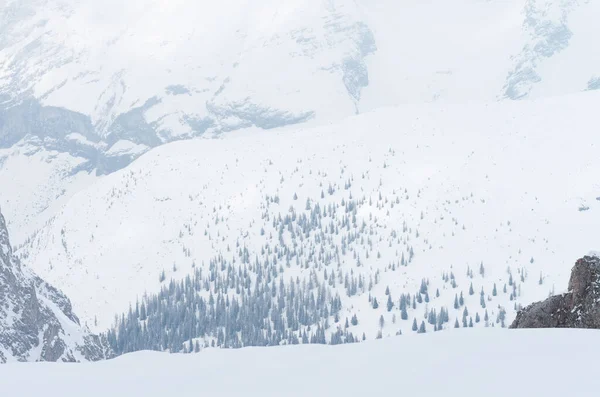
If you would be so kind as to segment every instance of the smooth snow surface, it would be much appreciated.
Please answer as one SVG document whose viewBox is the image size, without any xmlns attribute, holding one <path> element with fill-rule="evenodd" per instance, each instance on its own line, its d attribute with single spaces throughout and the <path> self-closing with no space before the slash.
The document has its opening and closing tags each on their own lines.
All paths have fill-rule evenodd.
<svg viewBox="0 0 600 397">
<path fill-rule="evenodd" d="M 0 382 L 4 395 L 24 397 L 59 394 L 63 397 L 143 396 L 147 397 L 184 396 L 308 396 L 312 397 L 351 396 L 422 395 L 544 397 L 597 396 L 600 382 L 594 361 L 600 354 L 599 331 L 584 330 L 465 330 L 398 338 L 332 347 L 319 345 L 267 348 L 249 348 L 238 350 L 208 350 L 192 355 L 172 355 L 150 352 L 139 352 L 108 361 L 73 365 L 42 363 L 12 364 L 0 367 Z"/>
<path fill-rule="evenodd" d="M 24 141 L 12 147 L 5 149 L 0 149 L 0 184 L 2 188 L 0 192 L 2 211 L 6 218 L 11 235 L 13 244 L 17 245 L 21 243 L 30 235 L 32 230 L 37 230 L 63 206 L 74 193 L 90 185 L 96 180 L 95 176 L 86 172 L 71 172 L 83 163 L 83 159 L 64 153 L 39 147 L 35 142 Z"/>
</svg>

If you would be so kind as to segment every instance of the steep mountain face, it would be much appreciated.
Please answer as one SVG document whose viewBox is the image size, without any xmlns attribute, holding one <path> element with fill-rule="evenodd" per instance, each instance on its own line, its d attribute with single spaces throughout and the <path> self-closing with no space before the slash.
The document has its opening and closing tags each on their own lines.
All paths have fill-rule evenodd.
<svg viewBox="0 0 600 397">
<path fill-rule="evenodd" d="M 4 218 L 0 212 L 0 363 L 16 360 L 21 361 L 67 361 L 96 360 L 111 357 L 110 349 L 99 337 L 91 334 L 79 324 L 79 320 L 73 312 L 69 298 L 24 267 L 13 255 Z"/>
<path fill-rule="evenodd" d="M 572 270 L 567 293 L 551 297 L 544 301 L 532 304 L 519 312 L 510 328 L 589 328 L 600 329 L 600 307 L 598 303 L 600 296 L 600 257 L 595 256 L 586 256 L 578 260 Z"/>
<path fill-rule="evenodd" d="M 14 242 L 20 244 L 52 217 L 57 207 L 95 179 L 94 174 L 103 175 L 122 168 L 146 151 L 167 142 L 252 127 L 267 129 L 301 123 L 320 124 L 389 105 L 430 102 L 475 102 L 544 97 L 597 89 L 600 73 L 600 55 L 590 50 L 599 29 L 594 16 L 600 14 L 600 3 L 569 0 L 452 1 L 339 0 L 247 1 L 140 0 L 135 2 L 79 0 L 0 0 L 0 180 L 11 177 L 7 167 L 26 163 L 35 179 L 3 193 L 2 206 L 10 221 Z M 21 223 L 19 215 L 25 213 L 32 219 Z"/>
</svg>

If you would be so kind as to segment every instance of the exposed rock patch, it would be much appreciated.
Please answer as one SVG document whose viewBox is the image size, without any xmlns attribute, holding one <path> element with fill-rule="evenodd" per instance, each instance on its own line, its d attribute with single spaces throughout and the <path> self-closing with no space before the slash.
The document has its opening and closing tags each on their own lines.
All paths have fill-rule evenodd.
<svg viewBox="0 0 600 397">
<path fill-rule="evenodd" d="M 600 328 L 600 258 L 596 256 L 585 256 L 577 261 L 572 270 L 567 293 L 551 297 L 545 301 L 534 303 L 520 311 L 510 328 Z"/>
</svg>

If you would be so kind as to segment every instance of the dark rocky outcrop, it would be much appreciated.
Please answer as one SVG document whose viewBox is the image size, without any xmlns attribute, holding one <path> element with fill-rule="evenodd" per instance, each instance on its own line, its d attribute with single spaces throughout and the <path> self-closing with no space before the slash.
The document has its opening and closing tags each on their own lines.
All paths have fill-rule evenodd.
<svg viewBox="0 0 600 397">
<path fill-rule="evenodd" d="M 577 261 L 572 270 L 567 293 L 551 297 L 545 301 L 534 303 L 525 308 L 518 313 L 510 328 L 600 328 L 600 258 L 596 256 L 585 256 Z"/>
<path fill-rule="evenodd" d="M 70 300 L 61 292 L 44 281 L 24 266 L 13 255 L 4 218 L 0 212 L 0 364 L 9 360 L 28 361 L 64 361 L 97 360 L 113 356 L 106 342 L 99 337 L 92 334 L 79 324 L 79 320 L 72 311 Z"/>
</svg>

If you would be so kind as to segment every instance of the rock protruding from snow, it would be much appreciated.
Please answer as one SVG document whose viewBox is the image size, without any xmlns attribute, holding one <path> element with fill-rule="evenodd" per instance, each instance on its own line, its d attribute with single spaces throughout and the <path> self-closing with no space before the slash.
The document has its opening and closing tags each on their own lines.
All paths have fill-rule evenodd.
<svg viewBox="0 0 600 397">
<path fill-rule="evenodd" d="M 600 306 L 598 302 L 600 295 L 600 256 L 585 256 L 577 261 L 573 268 L 568 286 L 568 292 L 531 305 L 519 312 L 510 328 L 600 328 Z"/>
<path fill-rule="evenodd" d="M 0 212 L 0 363 L 11 361 L 65 361 L 98 360 L 112 356 L 110 351 L 99 337 L 91 334 L 79 324 L 79 320 L 72 311 L 71 304 L 68 298 L 58 290 L 47 283 L 20 264 L 19 260 L 13 256 L 4 216 Z"/>
</svg>

